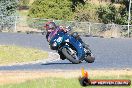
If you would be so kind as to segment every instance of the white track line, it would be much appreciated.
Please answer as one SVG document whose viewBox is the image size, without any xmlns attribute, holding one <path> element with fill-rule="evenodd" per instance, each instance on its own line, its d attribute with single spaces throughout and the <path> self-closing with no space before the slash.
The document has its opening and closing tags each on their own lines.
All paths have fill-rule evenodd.
<svg viewBox="0 0 132 88">
<path fill-rule="evenodd" d="M 57 53 L 49 52 L 49 56 L 48 59 L 43 60 L 42 63 L 45 64 L 51 62 L 57 61 L 60 60 L 59 55 Z"/>
</svg>

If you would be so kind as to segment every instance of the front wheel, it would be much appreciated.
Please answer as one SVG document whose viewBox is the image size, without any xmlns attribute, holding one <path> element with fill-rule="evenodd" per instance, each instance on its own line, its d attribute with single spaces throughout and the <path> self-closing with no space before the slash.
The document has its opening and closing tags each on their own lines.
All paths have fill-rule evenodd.
<svg viewBox="0 0 132 88">
<path fill-rule="evenodd" d="M 76 51 L 70 48 L 63 48 L 62 51 L 63 55 L 64 54 L 68 60 L 74 64 L 78 64 L 81 63 L 81 62 L 78 57 Z"/>
<path fill-rule="evenodd" d="M 65 60 L 66 58 L 63 54 L 62 52 L 58 52 L 58 53 L 60 57 L 60 59 Z"/>
<path fill-rule="evenodd" d="M 95 57 L 93 55 L 90 49 L 87 47 L 87 49 L 85 49 L 87 55 L 84 60 L 89 63 L 93 63 L 95 61 Z"/>
<path fill-rule="evenodd" d="M 93 63 L 95 61 L 95 57 L 88 55 L 85 59 L 85 61 L 89 63 Z"/>
</svg>

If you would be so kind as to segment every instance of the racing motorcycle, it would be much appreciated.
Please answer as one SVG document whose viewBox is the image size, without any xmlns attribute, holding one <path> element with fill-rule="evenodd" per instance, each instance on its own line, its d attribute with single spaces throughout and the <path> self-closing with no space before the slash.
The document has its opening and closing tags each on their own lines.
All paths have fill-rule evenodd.
<svg viewBox="0 0 132 88">
<path fill-rule="evenodd" d="M 92 53 L 90 49 L 88 48 L 90 47 L 85 48 L 79 40 L 78 40 L 73 36 L 68 33 L 66 33 L 63 31 L 55 30 L 57 31 L 55 31 L 51 34 L 52 36 L 53 34 L 55 35 L 51 37 L 50 35 L 50 42 L 49 43 L 50 47 L 52 50 L 56 50 L 60 56 L 60 59 L 64 60 L 67 59 L 74 64 L 78 64 L 82 62 L 84 60 L 89 63 L 93 63 L 95 59 L 95 58 Z"/>
</svg>

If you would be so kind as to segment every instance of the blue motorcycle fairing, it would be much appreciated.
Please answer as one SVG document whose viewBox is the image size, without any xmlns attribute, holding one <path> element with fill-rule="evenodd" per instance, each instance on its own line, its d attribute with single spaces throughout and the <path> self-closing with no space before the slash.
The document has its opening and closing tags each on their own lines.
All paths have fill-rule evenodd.
<svg viewBox="0 0 132 88">
<path fill-rule="evenodd" d="M 64 36 L 64 32 L 60 32 L 56 34 L 50 41 L 50 44 L 53 48 L 52 44 L 56 42 L 57 44 L 57 45 L 53 47 L 58 48 L 60 46 L 64 39 L 63 40 Z"/>
<path fill-rule="evenodd" d="M 65 39 L 65 42 L 69 41 L 69 43 L 75 47 L 77 51 L 78 57 L 81 59 L 83 59 L 85 55 L 84 49 L 81 43 L 72 36 L 68 34 L 65 34 L 64 41 Z"/>
<path fill-rule="evenodd" d="M 51 47 L 53 47 L 55 49 L 57 49 L 61 44 L 65 42 L 65 43 L 69 43 L 73 46 L 74 46 L 77 51 L 77 54 L 78 58 L 83 59 L 85 55 L 84 49 L 81 43 L 72 36 L 67 33 L 61 32 L 58 33 L 51 39 L 50 43 Z M 52 46 L 56 41 L 57 45 L 55 46 L 54 47 Z M 65 46 L 61 46 L 64 47 L 69 47 L 67 45 L 63 45 Z"/>
</svg>

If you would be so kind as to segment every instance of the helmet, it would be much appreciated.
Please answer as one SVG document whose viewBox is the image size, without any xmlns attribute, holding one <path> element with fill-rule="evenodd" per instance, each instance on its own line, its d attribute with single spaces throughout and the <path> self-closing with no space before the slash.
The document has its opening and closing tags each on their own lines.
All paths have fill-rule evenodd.
<svg viewBox="0 0 132 88">
<path fill-rule="evenodd" d="M 47 30 L 50 29 L 56 29 L 57 26 L 56 25 L 54 22 L 49 22 L 47 23 L 46 23 L 45 27 Z"/>
</svg>

